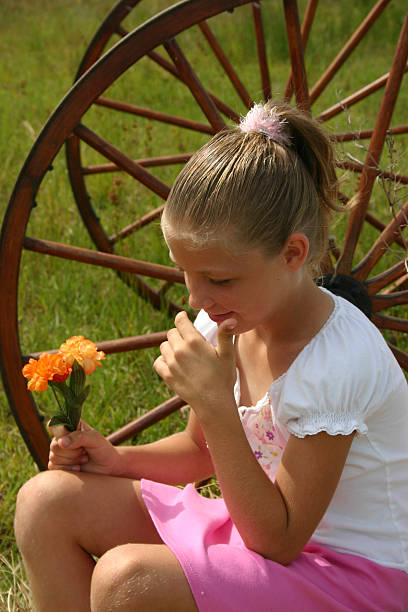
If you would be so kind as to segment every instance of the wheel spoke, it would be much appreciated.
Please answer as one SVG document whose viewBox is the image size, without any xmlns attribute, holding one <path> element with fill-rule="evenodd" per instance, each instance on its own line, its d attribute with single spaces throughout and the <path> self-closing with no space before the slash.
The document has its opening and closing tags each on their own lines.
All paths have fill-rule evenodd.
<svg viewBox="0 0 408 612">
<path fill-rule="evenodd" d="M 403 290 L 405 291 L 396 292 L 384 295 L 377 295 L 372 297 L 372 304 L 373 312 L 377 312 L 393 307 L 408 304 L 408 290 Z M 407 325 L 408 325 L 408 321 L 405 320 Z"/>
<path fill-rule="evenodd" d="M 264 33 L 261 10 L 260 3 L 258 2 L 252 2 L 252 8 L 254 25 L 258 57 L 261 79 L 263 96 L 265 101 L 271 98 L 271 89 L 269 71 L 266 53 Z"/>
<path fill-rule="evenodd" d="M 385 271 L 365 281 L 365 285 L 369 295 L 373 296 L 392 283 L 396 282 L 406 272 L 408 272 L 408 265 L 406 259 L 402 259 L 397 263 L 393 266 Z"/>
<path fill-rule="evenodd" d="M 66 143 L 67 147 L 67 156 L 68 168 L 72 185 L 75 186 L 75 195 L 81 216 L 91 236 L 99 250 L 109 253 L 113 251 L 112 244 L 116 239 L 120 239 L 120 235 L 109 238 L 105 233 L 90 203 L 83 179 L 83 173 L 80 161 L 79 140 L 77 136 L 71 135 Z M 155 290 L 143 279 L 132 273 L 117 271 L 120 278 L 129 286 L 150 301 L 155 308 L 161 308 L 163 305 L 163 299 L 159 292 Z M 165 300 L 170 312 L 177 313 L 181 307 L 170 300 Z M 144 225 L 149 219 L 142 218 L 136 222 L 139 226 Z"/>
<path fill-rule="evenodd" d="M 377 3 L 354 33 L 340 52 L 330 65 L 326 71 L 319 80 L 312 88 L 310 92 L 310 99 L 312 105 L 337 73 L 337 72 L 357 46 L 374 23 L 386 7 L 390 0 L 379 0 Z"/>
<path fill-rule="evenodd" d="M 67 139 L 65 145 L 68 172 L 71 184 L 79 211 L 86 228 L 99 249 L 104 251 L 111 252 L 112 248 L 109 239 L 104 230 L 97 215 L 93 209 L 87 192 L 82 170 L 80 150 L 80 139 L 72 133 Z"/>
<path fill-rule="evenodd" d="M 372 226 L 381 232 L 384 231 L 387 226 L 377 218 L 370 213 L 367 212 L 365 216 L 365 220 Z M 396 235 L 394 235 L 394 242 L 403 248 L 407 248 L 404 240 L 399 233 Z M 338 191 L 338 200 L 346 206 L 349 202 L 349 198 L 342 193 Z M 339 259 L 340 252 L 339 250 L 336 259 Z"/>
<path fill-rule="evenodd" d="M 405 290 L 406 289 L 404 288 L 408 286 L 407 280 L 408 282 L 408 274 L 406 274 L 401 276 L 393 283 L 384 290 L 381 295 L 388 295 L 388 294 L 397 292 L 401 288 Z"/>
<path fill-rule="evenodd" d="M 406 370 L 408 370 L 408 354 L 403 352 L 399 348 L 394 345 L 390 343 L 388 343 L 389 348 L 390 348 L 397 360 L 400 366 Z"/>
<path fill-rule="evenodd" d="M 347 274 L 351 269 L 353 256 L 357 242 L 361 232 L 372 189 L 377 173 L 375 169 L 378 165 L 401 83 L 408 56 L 408 14 L 403 26 L 387 84 L 378 114 L 376 123 L 357 191 L 359 201 L 359 205 L 351 214 L 346 235 L 344 249 L 338 262 L 338 272 Z"/>
<path fill-rule="evenodd" d="M 127 0 L 126 3 L 119 3 L 108 15 L 96 33 L 89 46 L 87 51 L 84 56 L 79 67 L 75 80 L 76 80 L 89 68 L 90 68 L 101 55 L 111 36 L 112 30 L 112 24 L 116 24 L 114 29 L 121 37 L 122 35 L 120 23 L 128 14 L 141 0 Z"/>
<path fill-rule="evenodd" d="M 97 349 L 102 351 L 107 354 L 113 354 L 156 347 L 158 346 L 167 339 L 167 331 L 162 331 L 153 333 L 121 338 L 117 339 L 98 342 L 95 342 Z M 56 353 L 59 349 L 48 349 L 50 350 L 34 352 L 22 356 L 23 363 L 27 363 L 30 358 L 38 359 L 40 355 L 46 352 L 51 354 Z"/>
<path fill-rule="evenodd" d="M 204 21 L 199 24 L 200 29 L 208 42 L 235 89 L 241 99 L 248 108 L 253 107 L 253 102 L 239 77 L 212 31 L 206 21 Z"/>
<path fill-rule="evenodd" d="M 159 218 L 164 209 L 164 205 L 163 205 L 151 211 L 142 217 L 138 219 L 121 230 L 117 233 L 109 237 L 110 244 L 113 244 L 127 237 L 136 231 L 149 224 L 158 218 Z"/>
<path fill-rule="evenodd" d="M 300 28 L 298 9 L 296 0 L 284 0 L 284 5 L 287 35 L 291 63 L 292 79 L 295 91 L 295 97 L 297 106 L 301 108 L 305 111 L 310 111 L 310 102 L 304 58 L 302 39 Z"/>
<path fill-rule="evenodd" d="M 176 66 L 178 71 L 189 88 L 202 110 L 213 127 L 216 132 L 226 127 L 225 123 L 212 100 L 196 74 L 175 39 L 165 41 L 164 46 Z"/>
<path fill-rule="evenodd" d="M 384 253 L 388 252 L 390 247 L 396 240 L 398 237 L 402 242 L 403 246 L 406 248 L 401 231 L 408 226 L 408 201 L 401 208 L 390 223 L 383 230 L 366 255 L 356 267 L 353 271 L 353 275 L 360 280 L 365 279 Z"/>
<path fill-rule="evenodd" d="M 33 238 L 26 236 L 24 239 L 24 248 L 28 250 L 51 255 L 61 258 L 113 269 L 118 271 L 139 274 L 172 282 L 184 283 L 184 276 L 182 272 L 172 267 L 152 263 L 94 250 Z"/>
<path fill-rule="evenodd" d="M 387 171 L 383 170 L 377 166 L 370 165 L 370 161 L 368 158 L 365 164 L 362 163 L 360 164 L 343 160 L 336 161 L 336 167 L 352 171 L 358 173 L 362 173 L 366 170 L 370 171 L 375 177 L 380 176 L 385 179 L 394 181 L 401 184 L 408 184 L 408 176 Z"/>
<path fill-rule="evenodd" d="M 318 0 L 309 0 L 305 13 L 302 25 L 301 32 L 303 49 L 305 53 L 310 32 L 313 22 L 318 2 Z M 289 101 L 293 94 L 293 86 L 292 73 L 291 71 L 284 91 L 284 98 Z"/>
<path fill-rule="evenodd" d="M 141 166 L 135 163 L 132 159 L 125 155 L 118 149 L 85 126 L 80 124 L 75 128 L 74 132 L 78 137 L 104 156 L 111 161 L 115 163 L 128 173 L 150 189 L 155 193 L 164 199 L 166 199 L 170 190 L 169 186 L 147 171 Z"/>
<path fill-rule="evenodd" d="M 216 132 L 212 126 L 187 119 L 171 115 L 150 109 L 133 105 L 123 102 L 101 97 L 96 100 L 95 104 L 130 114 L 145 117 L 157 121 L 172 125 L 174 125 L 199 132 L 213 135 Z"/>
<path fill-rule="evenodd" d="M 335 142 L 345 142 L 349 141 L 358 140 L 370 139 L 373 134 L 373 130 L 363 130 L 359 131 L 347 132 L 342 133 L 332 134 L 331 139 Z M 388 134 L 393 136 L 396 135 L 408 134 L 408 125 L 402 125 L 400 126 L 394 126 L 388 129 Z"/>
<path fill-rule="evenodd" d="M 129 33 L 130 32 L 123 27 L 124 26 L 118 25 L 115 29 L 116 34 L 122 38 L 126 37 Z"/>
<path fill-rule="evenodd" d="M 158 65 L 164 69 L 171 74 L 185 85 L 187 85 L 182 77 L 178 72 L 173 64 L 171 64 L 168 60 L 158 53 L 154 51 L 152 51 L 146 54 L 151 59 Z M 207 91 L 208 95 L 213 102 L 216 107 L 226 116 L 238 123 L 240 119 L 239 114 L 238 114 L 213 94 Z"/>
<path fill-rule="evenodd" d="M 366 213 L 365 218 L 366 221 L 375 228 L 382 232 L 387 226 L 378 219 L 369 213 Z M 394 242 L 396 243 L 403 248 L 406 248 L 405 242 L 399 232 L 395 234 L 394 235 Z"/>
<path fill-rule="evenodd" d="M 386 74 L 354 93 L 340 101 L 340 102 L 327 109 L 318 115 L 316 119 L 320 121 L 327 121 L 350 107 L 360 101 L 366 98 L 373 93 L 384 87 L 388 80 L 390 73 L 386 73 Z M 408 72 L 408 64 L 405 68 L 404 72 Z"/>
<path fill-rule="evenodd" d="M 371 320 L 378 328 L 388 330 L 403 332 L 408 333 L 408 320 L 403 318 L 390 316 L 381 314 L 373 314 Z"/>
<path fill-rule="evenodd" d="M 138 434 L 145 429 L 165 418 L 186 404 L 187 403 L 178 396 L 175 396 L 126 425 L 107 437 L 110 442 L 115 445 L 119 444 Z"/>
<path fill-rule="evenodd" d="M 134 163 L 143 167 L 158 167 L 176 164 L 185 164 L 191 157 L 193 153 L 188 153 L 184 154 L 174 155 L 156 157 L 142 158 L 134 160 Z M 122 171 L 124 170 L 114 163 L 107 163 L 103 164 L 93 165 L 87 166 L 83 166 L 81 170 L 83 175 L 89 175 Z"/>
</svg>

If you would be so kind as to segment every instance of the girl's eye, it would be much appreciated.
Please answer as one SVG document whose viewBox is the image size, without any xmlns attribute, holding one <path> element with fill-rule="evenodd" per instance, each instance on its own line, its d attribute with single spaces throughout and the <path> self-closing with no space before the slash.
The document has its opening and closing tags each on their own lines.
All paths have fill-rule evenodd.
<svg viewBox="0 0 408 612">
<path fill-rule="evenodd" d="M 232 279 L 219 279 L 221 280 L 216 279 L 212 279 L 210 278 L 209 280 L 211 284 L 216 285 L 225 285 L 232 281 L 230 280 Z"/>
</svg>

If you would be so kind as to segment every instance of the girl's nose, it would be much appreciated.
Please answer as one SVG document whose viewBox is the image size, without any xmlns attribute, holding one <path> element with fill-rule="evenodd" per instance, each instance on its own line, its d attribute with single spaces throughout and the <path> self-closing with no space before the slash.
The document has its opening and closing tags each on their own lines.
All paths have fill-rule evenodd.
<svg viewBox="0 0 408 612">
<path fill-rule="evenodd" d="M 204 287 L 204 283 L 199 280 L 194 281 L 185 273 L 185 280 L 186 284 L 189 294 L 189 303 L 192 308 L 196 310 L 205 309 L 210 307 L 214 303 L 212 299 L 208 294 L 208 290 Z"/>
<path fill-rule="evenodd" d="M 191 307 L 195 310 L 206 309 L 210 308 L 214 301 L 208 298 L 203 299 L 199 299 L 195 294 L 190 294 L 189 299 L 189 303 Z"/>
</svg>

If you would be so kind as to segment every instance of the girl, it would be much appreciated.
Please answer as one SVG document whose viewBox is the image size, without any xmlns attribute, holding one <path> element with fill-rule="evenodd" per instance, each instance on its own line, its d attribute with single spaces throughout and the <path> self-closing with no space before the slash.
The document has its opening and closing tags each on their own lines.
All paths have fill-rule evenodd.
<svg viewBox="0 0 408 612">
<path fill-rule="evenodd" d="M 256 105 L 236 129 L 221 132 L 193 156 L 176 181 L 165 207 L 161 226 L 173 260 L 184 271 L 191 306 L 200 311 L 194 326 L 185 313 L 178 314 L 154 367 L 163 380 L 192 407 L 186 431 L 149 445 L 116 448 L 83 422 L 81 430 L 51 442 L 49 470 L 26 483 L 18 495 L 16 533 L 38 611 L 187 611 L 214 612 L 291 611 L 300 605 L 305 612 L 402 612 L 408 610 L 408 391 L 405 378 L 379 332 L 358 308 L 314 284 L 315 269 L 326 249 L 328 212 L 335 208 L 336 182 L 332 149 L 326 136 L 311 118 L 284 104 Z M 218 479 L 223 499 L 202 498 L 191 485 L 176 487 L 215 475 Z"/>
</svg>

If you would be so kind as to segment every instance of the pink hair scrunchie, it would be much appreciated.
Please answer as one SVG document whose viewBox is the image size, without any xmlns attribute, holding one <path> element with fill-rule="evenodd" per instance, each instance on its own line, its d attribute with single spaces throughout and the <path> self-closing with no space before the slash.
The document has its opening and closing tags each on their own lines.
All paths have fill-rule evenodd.
<svg viewBox="0 0 408 612">
<path fill-rule="evenodd" d="M 286 129 L 287 121 L 279 117 L 276 111 L 273 107 L 268 111 L 263 104 L 259 103 L 254 105 L 249 111 L 245 117 L 240 120 L 239 128 L 246 133 L 254 131 L 263 133 L 277 143 L 283 145 L 290 146 L 290 137 Z"/>
</svg>

